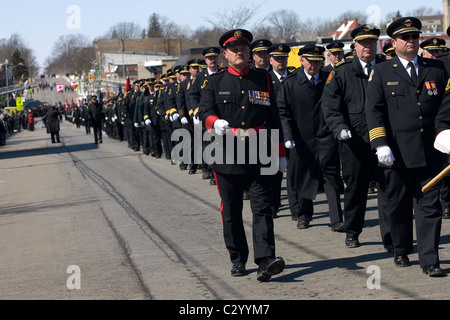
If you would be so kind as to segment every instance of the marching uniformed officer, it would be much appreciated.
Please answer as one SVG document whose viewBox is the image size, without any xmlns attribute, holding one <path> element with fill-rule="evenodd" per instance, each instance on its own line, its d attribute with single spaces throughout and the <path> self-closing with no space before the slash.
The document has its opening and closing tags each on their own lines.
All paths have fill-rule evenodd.
<svg viewBox="0 0 450 320">
<path fill-rule="evenodd" d="M 327 55 L 327 59 L 329 63 L 324 69 L 325 72 L 330 72 L 334 69 L 336 64 L 344 60 L 344 43 L 340 42 L 332 42 L 325 47 L 328 51 Z"/>
<path fill-rule="evenodd" d="M 201 94 L 207 83 L 211 75 L 220 71 L 218 64 L 218 58 L 221 51 L 219 47 L 208 47 L 203 50 L 202 54 L 205 58 L 205 62 L 207 66 L 202 72 L 195 74 L 195 78 L 190 82 L 188 91 L 190 107 L 193 109 L 193 121 L 195 126 L 201 126 L 201 123 L 197 120 L 199 107 L 201 98 Z M 210 185 L 216 185 L 214 177 L 211 170 L 203 159 L 202 166 L 202 179 L 210 181 Z M 202 148 L 203 149 L 210 143 L 204 141 Z M 206 128 L 202 127 L 203 134 Z"/>
<path fill-rule="evenodd" d="M 112 122 L 113 120 L 114 129 L 116 133 L 116 137 L 115 138 L 120 141 L 123 141 L 124 137 L 124 130 L 123 126 L 121 122 L 122 121 L 119 117 L 121 116 L 121 110 L 123 107 L 123 99 L 124 97 L 122 93 L 117 96 L 117 99 L 113 107 L 113 115 Z"/>
<path fill-rule="evenodd" d="M 447 176 L 442 179 L 441 198 L 441 202 L 443 209 L 443 219 L 450 219 L 450 177 L 448 176 Z M 436 59 L 442 61 L 448 73 L 450 74 L 450 53 L 445 47 L 445 50 L 443 50 L 443 53 L 437 56 Z M 446 32 L 449 37 L 450 37 L 450 27 L 448 27 Z M 449 157 L 449 161 L 450 163 L 450 159 Z"/>
<path fill-rule="evenodd" d="M 152 91 L 150 86 L 150 95 L 148 100 L 145 106 L 145 116 L 149 116 L 146 118 L 147 126 L 150 119 L 150 130 L 151 146 L 150 155 L 155 158 L 160 159 L 162 155 L 163 151 L 162 145 L 161 130 L 162 122 L 161 117 L 158 113 L 157 103 L 160 91 L 162 84 L 160 81 L 155 81 L 153 87 L 154 91 Z"/>
<path fill-rule="evenodd" d="M 125 128 L 127 132 L 126 136 L 128 141 L 128 146 L 137 152 L 140 151 L 140 142 L 136 126 L 135 128 L 134 118 L 136 106 L 136 102 L 141 93 L 140 86 L 141 80 L 138 80 L 133 83 L 134 89 L 130 90 L 127 94 L 124 100 L 124 105 L 123 115 Z"/>
<path fill-rule="evenodd" d="M 442 100 L 448 79 L 448 74 L 440 61 L 418 57 L 420 31 L 422 24 L 419 19 L 412 17 L 404 17 L 396 20 L 388 26 L 387 33 L 392 38 L 397 57 L 373 69 L 367 90 L 366 110 L 371 146 L 377 153 L 379 164 L 383 169 L 390 225 L 394 249 L 394 261 L 396 266 L 405 267 L 410 265 L 408 255 L 413 249 L 413 218 L 416 224 L 417 244 L 420 265 L 425 273 L 431 276 L 442 276 L 443 272 L 440 266 L 438 251 L 440 237 L 442 210 L 439 198 L 440 185 L 436 185 L 424 194 L 420 189 L 442 170 L 445 159 L 444 155 L 433 148 L 435 133 L 435 122 Z"/>
<path fill-rule="evenodd" d="M 324 60 L 324 48 L 316 45 L 307 45 L 299 50 L 302 67 L 284 81 L 277 102 L 287 149 L 289 149 L 288 174 L 293 185 L 293 195 L 289 196 L 291 212 L 298 216 L 298 229 L 304 229 L 308 227 L 313 215 L 313 201 L 316 197 L 320 179 L 323 174 L 325 182 L 324 187 L 328 202 L 332 231 L 344 231 L 343 217 L 340 202 L 340 196 L 343 191 L 343 184 L 340 174 L 340 162 L 338 144 L 325 122 L 320 105 L 322 94 L 328 75 L 321 67 Z"/>
<path fill-rule="evenodd" d="M 422 55 L 425 58 L 434 59 L 438 56 L 444 53 L 443 50 L 443 46 L 444 48 L 446 44 L 445 40 L 433 37 L 426 40 L 420 43 L 420 47 L 423 50 Z"/>
<path fill-rule="evenodd" d="M 250 50 L 251 48 L 254 63 L 254 67 L 257 68 L 264 69 L 268 71 L 271 71 L 270 59 L 270 54 L 269 56 L 268 49 L 272 46 L 272 42 L 266 39 L 258 39 L 260 40 L 255 40 L 252 44 L 251 42 Z"/>
<path fill-rule="evenodd" d="M 276 135 L 274 130 L 280 129 L 280 122 L 269 74 L 266 70 L 249 69 L 248 62 L 250 55 L 250 44 L 253 38 L 252 34 L 246 30 L 239 29 L 226 32 L 220 39 L 219 44 L 224 50 L 224 55 L 230 67 L 211 76 L 202 93 L 200 107 L 200 114 L 206 128 L 213 134 L 216 153 L 223 153 L 223 158 L 217 159 L 211 164 L 222 201 L 221 211 L 223 220 L 224 239 L 233 265 L 231 272 L 232 276 L 242 276 L 246 274 L 246 265 L 249 253 L 242 217 L 243 201 L 243 188 L 248 187 L 253 216 L 253 238 L 254 262 L 259 266 L 257 274 L 258 281 L 269 281 L 273 275 L 281 273 L 285 267 L 284 259 L 275 257 L 275 245 L 274 228 L 271 205 L 272 197 L 272 171 L 265 173 L 261 159 L 257 159 L 256 163 L 250 162 L 250 153 L 254 153 L 259 143 L 254 141 L 263 139 L 260 133 L 266 126 L 272 130 L 271 136 Z M 275 142 L 280 149 L 279 169 L 284 172 L 286 168 L 285 151 L 280 139 Z M 247 154 L 242 154 L 232 150 L 243 148 Z"/>
<path fill-rule="evenodd" d="M 90 123 L 92 127 L 94 132 L 95 144 L 102 143 L 103 143 L 102 134 L 102 129 L 104 117 L 104 111 L 102 106 L 97 100 L 97 96 L 92 96 L 87 108 L 88 112 L 88 120 Z"/>
<path fill-rule="evenodd" d="M 354 59 L 348 60 L 331 72 L 324 89 L 322 105 L 323 113 L 328 126 L 332 130 L 334 137 L 340 141 L 340 146 L 343 178 L 346 185 L 344 193 L 344 219 L 346 235 L 345 245 L 350 248 L 360 247 L 359 236 L 363 230 L 367 201 L 367 197 L 370 181 L 374 178 L 376 169 L 376 158 L 370 147 L 369 138 L 364 107 L 365 99 L 365 91 L 372 66 L 380 61 L 376 60 L 377 46 L 377 41 L 380 34 L 380 29 L 367 25 L 362 25 L 352 31 L 351 35 L 354 40 L 354 45 L 356 53 Z M 383 198 L 383 194 L 379 191 L 378 199 L 380 227 L 383 244 L 388 251 L 392 251 L 392 242 L 390 237 L 385 208 L 386 203 Z"/>
<path fill-rule="evenodd" d="M 172 127 L 171 122 L 169 118 L 169 112 L 166 108 L 167 100 L 167 96 L 169 92 L 169 85 L 170 87 L 169 76 L 165 74 L 161 76 L 162 85 L 159 91 L 157 102 L 157 107 L 158 113 L 161 117 L 161 132 L 163 145 L 166 159 L 171 161 L 171 156 L 173 145 L 171 139 L 172 131 Z"/>
<path fill-rule="evenodd" d="M 268 53 L 270 56 L 271 71 L 269 73 L 271 77 L 272 83 L 274 87 L 274 94 L 277 98 L 283 81 L 292 73 L 287 70 L 288 57 L 291 50 L 290 46 L 283 44 L 277 44 L 272 46 L 268 49 Z M 273 216 L 275 219 L 278 215 L 279 208 L 281 207 L 281 196 L 282 182 L 284 177 L 284 173 L 279 171 L 274 177 L 273 196 L 274 194 L 273 203 Z M 289 189 L 289 183 L 288 185 L 288 191 Z"/>
</svg>

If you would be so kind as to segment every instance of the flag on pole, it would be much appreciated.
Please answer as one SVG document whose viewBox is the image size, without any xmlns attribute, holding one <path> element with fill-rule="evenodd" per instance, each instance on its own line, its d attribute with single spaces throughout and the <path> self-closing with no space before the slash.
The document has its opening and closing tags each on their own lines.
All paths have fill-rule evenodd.
<svg viewBox="0 0 450 320">
<path fill-rule="evenodd" d="M 72 89 L 76 89 L 78 86 L 78 82 L 76 81 L 71 81 L 71 87 Z"/>
<path fill-rule="evenodd" d="M 125 92 L 129 91 L 131 88 L 130 79 L 128 76 L 126 82 Z"/>
<path fill-rule="evenodd" d="M 58 95 L 60 93 L 64 93 L 64 85 L 62 84 L 57 84 L 57 91 Z"/>
</svg>

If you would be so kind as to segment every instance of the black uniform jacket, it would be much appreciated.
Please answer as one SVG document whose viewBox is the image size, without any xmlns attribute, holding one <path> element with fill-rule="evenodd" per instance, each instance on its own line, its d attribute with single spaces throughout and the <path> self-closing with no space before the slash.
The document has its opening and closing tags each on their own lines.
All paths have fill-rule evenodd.
<svg viewBox="0 0 450 320">
<path fill-rule="evenodd" d="M 324 119 L 321 107 L 321 98 L 325 83 L 329 74 L 322 70 L 319 73 L 318 81 L 314 87 L 305 74 L 303 66 L 285 79 L 278 95 L 277 103 L 280 115 L 285 141 L 293 140 L 296 144 L 297 157 L 299 174 L 297 175 L 295 183 L 299 189 L 304 198 L 314 199 L 316 194 L 321 172 L 321 169 L 327 172 L 333 173 L 338 171 L 340 163 L 337 141 L 335 140 Z M 342 183 L 340 179 L 336 179 L 331 182 L 336 190 L 342 190 Z M 327 174 L 327 176 L 333 176 L 333 174 Z"/>
<path fill-rule="evenodd" d="M 359 59 L 355 57 L 355 59 L 348 60 L 335 68 L 330 74 L 324 89 L 322 105 L 324 116 L 329 127 L 337 139 L 343 129 L 350 129 L 353 137 L 347 142 L 358 143 L 368 143 L 369 141 L 366 118 L 364 110 L 365 98 L 365 90 L 367 86 L 369 76 L 364 73 Z"/>
<path fill-rule="evenodd" d="M 188 91 L 189 101 L 189 105 L 190 115 L 193 117 L 198 116 L 199 109 L 201 97 L 201 93 L 206 86 L 209 80 L 210 75 L 207 69 L 206 69 L 201 72 L 197 74 L 195 78 L 191 80 Z M 219 68 L 217 72 L 221 72 L 223 70 Z"/>
<path fill-rule="evenodd" d="M 435 122 L 442 100 L 448 80 L 448 75 L 443 65 L 440 61 L 418 57 L 418 82 L 416 87 L 413 83 L 411 78 L 398 57 L 375 67 L 367 89 L 366 111 L 372 149 L 387 144 L 391 149 L 395 158 L 394 167 L 401 168 L 414 168 L 433 165 L 441 165 L 444 159 L 442 154 L 433 147 L 435 136 Z"/>
<path fill-rule="evenodd" d="M 281 126 L 273 88 L 269 74 L 266 70 L 254 70 L 246 69 L 240 74 L 231 67 L 215 74 L 211 75 L 201 95 L 200 110 L 200 118 L 204 123 L 207 130 L 214 133 L 213 126 L 214 122 L 219 119 L 226 120 L 232 129 L 226 136 L 234 136 L 234 152 L 226 147 L 226 137 L 213 141 L 223 151 L 224 155 L 222 163 L 217 162 L 211 165 L 214 171 L 227 174 L 246 174 L 251 175 L 260 174 L 260 168 L 264 165 L 261 161 L 260 154 L 269 155 L 270 151 L 259 149 L 259 129 L 279 130 Z M 237 146 L 241 142 L 245 142 L 246 162 L 242 164 L 237 163 Z M 285 149 L 281 142 L 283 138 L 279 134 L 279 140 L 274 142 L 280 153 L 281 158 L 285 156 Z M 257 153 L 257 162 L 249 161 L 248 157 L 250 150 Z M 234 162 L 225 160 L 227 152 L 234 155 Z M 257 135 L 247 136 L 255 131 Z M 243 157 L 240 152 L 239 158 Z"/>
<path fill-rule="evenodd" d="M 127 93 L 127 94 L 123 102 L 124 109 L 123 110 L 123 119 L 129 122 L 134 122 L 136 105 L 136 101 L 139 96 L 140 96 L 141 92 L 132 90 Z"/>
<path fill-rule="evenodd" d="M 60 114 L 58 110 L 54 108 L 52 108 L 47 112 L 46 116 L 47 122 L 47 133 L 56 133 L 60 131 L 60 125 L 59 116 Z"/>
<path fill-rule="evenodd" d="M 100 123 L 103 121 L 104 117 L 104 111 L 102 106 L 100 103 L 91 101 L 88 106 L 88 112 L 89 120 L 91 123 L 92 124 L 96 123 Z"/>
</svg>

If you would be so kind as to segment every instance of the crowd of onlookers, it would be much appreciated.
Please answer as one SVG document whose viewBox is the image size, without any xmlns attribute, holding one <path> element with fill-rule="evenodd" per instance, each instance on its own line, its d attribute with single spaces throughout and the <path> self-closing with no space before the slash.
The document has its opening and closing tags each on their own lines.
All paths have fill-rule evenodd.
<svg viewBox="0 0 450 320">
<path fill-rule="evenodd" d="M 42 107 L 36 108 L 10 113 L 12 114 L 0 112 L 0 145 L 4 145 L 6 140 L 6 136 L 24 130 L 30 131 L 34 131 L 35 126 L 36 118 L 40 118 L 44 116 L 50 107 L 43 105 Z"/>
</svg>

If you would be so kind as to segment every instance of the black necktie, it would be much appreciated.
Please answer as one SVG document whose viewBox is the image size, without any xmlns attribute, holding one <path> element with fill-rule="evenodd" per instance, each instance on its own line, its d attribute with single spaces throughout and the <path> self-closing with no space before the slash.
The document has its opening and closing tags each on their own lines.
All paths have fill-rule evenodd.
<svg viewBox="0 0 450 320">
<path fill-rule="evenodd" d="M 313 75 L 311 78 L 311 82 L 314 87 L 315 85 L 315 78 Z"/>
<path fill-rule="evenodd" d="M 281 76 L 280 81 L 281 82 L 286 78 L 283 76 Z"/>
<path fill-rule="evenodd" d="M 412 61 L 408 63 L 408 66 L 412 69 L 410 70 L 411 76 L 411 78 L 415 86 L 417 86 L 417 77 L 418 79 L 414 64 Z"/>
<path fill-rule="evenodd" d="M 372 68 L 372 67 L 371 63 L 367 63 L 366 65 L 367 71 L 367 75 L 370 76 Z"/>
</svg>

